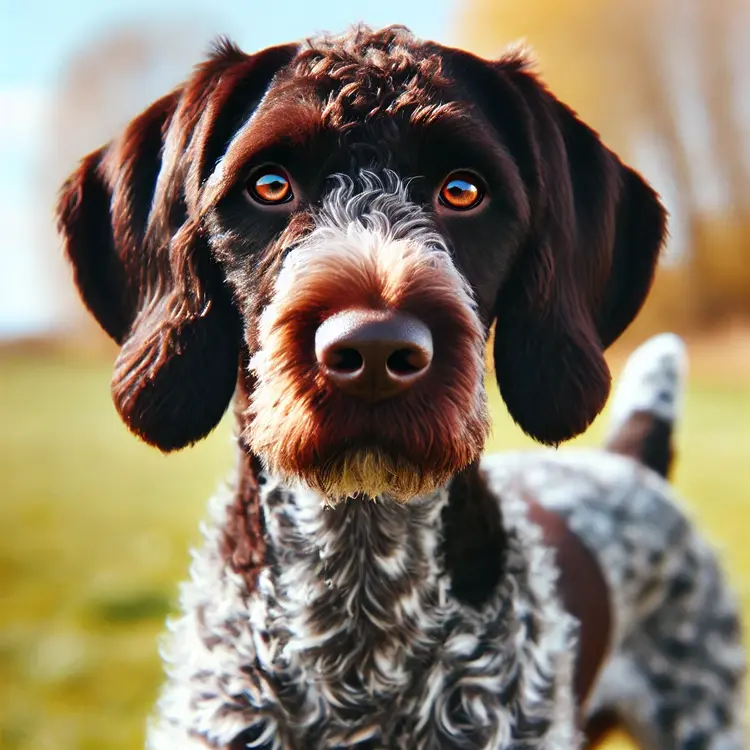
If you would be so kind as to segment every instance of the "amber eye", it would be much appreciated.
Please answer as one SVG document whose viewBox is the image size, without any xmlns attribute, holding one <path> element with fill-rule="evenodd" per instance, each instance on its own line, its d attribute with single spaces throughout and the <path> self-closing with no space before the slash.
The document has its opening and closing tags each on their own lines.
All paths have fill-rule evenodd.
<svg viewBox="0 0 750 750">
<path fill-rule="evenodd" d="M 251 196 L 259 202 L 265 204 L 278 204 L 287 202 L 292 199 L 293 195 L 291 185 L 289 180 L 280 169 L 270 169 L 256 174 L 250 180 L 248 185 Z"/>
<path fill-rule="evenodd" d="M 470 176 L 467 175 L 463 176 L 452 176 L 447 179 L 440 190 L 440 202 L 449 207 L 458 210 L 467 210 L 475 207 L 483 200 L 483 191 L 477 184 L 477 179 Z"/>
</svg>

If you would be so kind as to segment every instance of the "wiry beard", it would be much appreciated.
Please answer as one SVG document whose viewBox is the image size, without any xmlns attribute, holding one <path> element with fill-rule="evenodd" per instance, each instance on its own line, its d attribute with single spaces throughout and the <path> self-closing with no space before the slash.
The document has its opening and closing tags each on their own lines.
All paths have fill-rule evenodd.
<svg viewBox="0 0 750 750">
<path fill-rule="evenodd" d="M 271 473 L 285 478 L 301 480 L 333 502 L 352 495 L 389 496 L 401 502 L 439 487 L 481 455 L 490 426 L 483 382 L 485 332 L 478 318 L 470 287 L 454 265 L 444 241 L 422 209 L 408 200 L 405 187 L 391 174 L 385 182 L 367 172 L 361 192 L 344 179 L 325 201 L 320 215 L 314 215 L 314 229 L 298 241 L 285 259 L 269 305 L 262 311 L 258 328 L 258 348 L 250 363 L 255 383 L 248 410 L 246 439 L 252 451 L 262 459 Z M 319 323 L 338 311 L 355 308 L 400 310 L 419 317 L 434 333 L 435 350 L 430 372 L 407 392 L 371 405 L 341 392 L 329 383 L 314 357 L 314 337 Z"/>
<path fill-rule="evenodd" d="M 326 503 L 333 506 L 346 499 L 360 497 L 368 499 L 389 498 L 402 504 L 438 489 L 447 483 L 451 476 L 449 472 L 426 471 L 406 458 L 390 455 L 379 448 L 364 448 L 345 452 L 321 466 L 312 467 L 294 477 L 322 495 Z"/>
</svg>

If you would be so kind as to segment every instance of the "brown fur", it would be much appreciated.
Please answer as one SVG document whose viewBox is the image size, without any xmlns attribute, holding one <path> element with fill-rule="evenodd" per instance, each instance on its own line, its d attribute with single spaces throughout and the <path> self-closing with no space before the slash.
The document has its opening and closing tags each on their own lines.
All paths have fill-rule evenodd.
<svg viewBox="0 0 750 750">
<path fill-rule="evenodd" d="M 526 432 L 542 442 L 557 443 L 584 430 L 606 402 L 610 375 L 601 353 L 626 327 L 645 299 L 665 230 L 665 214 L 653 190 L 545 87 L 516 50 L 494 62 L 413 37 L 404 29 L 394 27 L 376 32 L 362 28 L 341 36 L 270 48 L 249 56 L 225 42 L 180 86 L 132 121 L 121 136 L 87 157 L 63 187 L 58 208 L 59 222 L 81 297 L 102 326 L 122 347 L 114 371 L 112 395 L 124 422 L 141 438 L 167 452 L 191 444 L 213 429 L 230 403 L 238 379 L 251 407 L 239 417 L 246 451 L 249 477 L 260 459 L 326 489 L 332 471 L 362 480 L 363 473 L 396 473 L 396 494 L 406 495 L 440 482 L 477 459 L 487 430 L 482 405 L 470 397 L 480 376 L 472 356 L 495 322 L 494 373 L 511 415 Z M 406 262 L 375 263 L 359 278 L 350 262 L 337 273 L 299 280 L 285 297 L 276 298 L 276 282 L 285 252 L 312 229 L 312 211 L 329 188 L 328 176 L 339 171 L 354 176 L 363 168 L 392 169 L 410 181 L 409 199 L 422 206 L 447 246 L 476 303 L 479 329 L 453 300 L 455 281 Z M 405 398 L 381 405 L 376 413 L 330 390 L 311 361 L 311 329 L 343 303 L 389 306 L 414 313 L 440 333 L 432 373 Z M 288 205 L 258 208 L 242 190 L 254 170 L 270 162 L 288 168 L 295 197 Z M 459 215 L 436 202 L 441 183 L 455 169 L 474 171 L 489 189 L 479 209 Z M 262 345 L 270 378 L 256 380 L 245 368 Z M 238 516 L 252 511 L 252 481 L 238 484 Z M 261 312 L 270 309 L 268 331 L 262 331 Z"/>
<path fill-rule="evenodd" d="M 635 458 L 667 479 L 670 475 L 675 458 L 672 437 L 672 424 L 647 412 L 634 412 L 606 446 L 609 451 Z"/>
<path fill-rule="evenodd" d="M 645 299 L 665 232 L 665 214 L 654 191 L 543 85 L 517 50 L 493 61 L 412 37 L 404 28 L 394 27 L 274 47 L 249 56 L 225 41 L 184 83 L 133 120 L 119 137 L 85 158 L 61 190 L 58 221 L 80 296 L 107 333 L 121 345 L 112 380 L 112 397 L 121 416 L 133 433 L 164 451 L 182 448 L 211 432 L 235 395 L 240 455 L 234 501 L 227 513 L 222 550 L 228 566 L 254 590 L 259 572 L 268 562 L 258 483 L 261 464 L 334 495 L 383 489 L 403 500 L 455 478 L 443 520 L 446 533 L 442 553 L 455 597 L 479 607 L 502 575 L 504 532 L 500 512 L 476 467 L 488 431 L 480 356 L 493 322 L 495 376 L 510 413 L 523 430 L 541 442 L 555 444 L 585 430 L 606 402 L 611 378 L 602 354 L 632 320 Z M 326 249 L 284 287 L 280 275 L 285 255 L 314 230 L 316 209 L 330 187 L 329 175 L 390 168 L 409 181 L 409 200 L 421 206 L 448 249 L 458 273 L 439 263 L 431 265 L 407 239 L 389 240 L 357 260 Z M 372 408 L 330 388 L 313 355 L 315 329 L 329 314 L 355 306 L 410 312 L 432 329 L 435 348 L 431 373 L 406 393 Z M 270 163 L 287 169 L 295 198 L 288 205 L 259 208 L 243 191 L 254 171 Z M 488 196 L 478 209 L 458 215 L 436 201 L 444 179 L 456 170 L 476 173 Z M 579 671 L 579 695 L 591 675 Z M 589 632 L 591 650 L 599 643 Z"/>
<path fill-rule="evenodd" d="M 476 404 L 476 394 L 482 391 L 484 334 L 468 306 L 471 301 L 458 276 L 437 258 L 425 257 L 403 240 L 370 247 L 370 252 L 342 254 L 322 248 L 305 262 L 303 272 L 291 278 L 281 275 L 282 288 L 277 290 L 261 321 L 258 385 L 252 397 L 249 443 L 252 449 L 265 458 L 274 473 L 301 477 L 328 496 L 353 494 L 364 472 L 380 471 L 372 463 L 382 463 L 398 481 L 382 488 L 404 500 L 443 484 L 455 473 L 480 456 L 489 421 L 483 401 Z M 426 378 L 402 395 L 374 405 L 354 399 L 332 387 L 318 367 L 313 345 L 316 328 L 328 317 L 347 308 L 388 309 L 414 314 L 440 335 L 435 342 L 434 364 Z M 374 487 L 358 486 L 370 495 L 379 494 Z"/>
<path fill-rule="evenodd" d="M 259 478 L 261 469 L 260 460 L 249 451 L 240 434 L 239 439 L 240 447 L 234 495 L 234 501 L 228 510 L 226 522 L 223 529 L 222 553 L 232 571 L 244 578 L 249 591 L 254 590 L 259 572 L 266 563 L 266 544 L 262 510 L 260 505 Z M 238 424 L 242 425 L 247 411 L 249 395 L 252 389 L 247 378 L 240 375 L 235 401 L 235 413 Z"/>
</svg>

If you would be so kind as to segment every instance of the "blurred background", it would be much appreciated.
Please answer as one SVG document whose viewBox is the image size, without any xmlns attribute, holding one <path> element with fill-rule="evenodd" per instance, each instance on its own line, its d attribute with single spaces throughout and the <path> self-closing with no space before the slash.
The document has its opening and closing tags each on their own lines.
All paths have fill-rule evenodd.
<svg viewBox="0 0 750 750">
<path fill-rule="evenodd" d="M 691 359 L 691 377 L 680 432 L 676 483 L 698 521 L 720 549 L 750 622 L 750 43 L 750 2 L 737 0 L 379 0 L 257 2 L 249 0 L 132 0 L 126 2 L 0 0 L 0 585 L 0 749 L 133 750 L 142 746 L 144 723 L 162 679 L 156 644 L 183 577 L 208 496 L 231 467 L 230 428 L 227 422 L 199 446 L 167 459 L 135 441 L 119 422 L 107 392 L 114 349 L 79 306 L 50 218 L 56 190 L 79 158 L 117 133 L 131 117 L 186 76 L 218 33 L 227 33 L 248 51 L 364 20 L 374 26 L 403 22 L 419 35 L 496 57 L 509 41 L 527 40 L 551 89 L 600 131 L 606 142 L 653 181 L 671 211 L 671 238 L 647 307 L 608 357 L 616 374 L 629 350 L 651 333 L 671 328 L 687 338 Z M 495 425 L 492 449 L 530 446 L 506 416 L 493 387 Z M 606 415 L 578 443 L 597 444 Z M 620 737 L 609 748 L 632 747 Z"/>
</svg>

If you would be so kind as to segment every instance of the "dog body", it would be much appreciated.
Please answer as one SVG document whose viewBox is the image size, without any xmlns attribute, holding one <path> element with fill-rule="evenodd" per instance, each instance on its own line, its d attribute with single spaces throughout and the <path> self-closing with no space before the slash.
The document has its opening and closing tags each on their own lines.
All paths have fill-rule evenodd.
<svg viewBox="0 0 750 750">
<path fill-rule="evenodd" d="M 484 351 L 493 322 L 495 375 L 510 413 L 523 430 L 543 443 L 556 444 L 586 429 L 606 401 L 611 380 L 602 352 L 633 319 L 647 293 L 665 230 L 665 215 L 655 193 L 539 82 L 516 52 L 490 63 L 394 29 L 362 30 L 247 54 L 223 43 L 186 83 L 135 119 L 120 138 L 88 156 L 63 188 L 58 214 L 81 297 L 106 331 L 122 345 L 112 384 L 115 405 L 131 431 L 164 451 L 179 449 L 210 433 L 234 397 L 240 463 L 230 491 L 215 499 L 204 547 L 196 556 L 168 653 L 170 677 L 148 740 L 152 748 L 575 748 L 582 719 L 600 709 L 614 709 L 648 748 L 740 748 L 737 717 L 742 662 L 736 613 L 712 559 L 671 501 L 668 485 L 646 467 L 666 475 L 679 376 L 655 390 L 637 372 L 606 453 L 480 459 L 490 424 L 484 386 Z M 675 372 L 681 355 L 667 344 L 658 357 L 645 356 L 647 374 Z"/>
<path fill-rule="evenodd" d="M 238 495 L 230 490 L 214 497 L 204 547 L 195 554 L 191 582 L 182 590 L 182 616 L 174 622 L 166 655 L 171 674 L 149 737 L 153 750 L 172 747 L 545 748 L 574 749 L 587 741 L 579 728 L 603 714 L 616 716 L 643 748 L 743 748 L 739 718 L 744 661 L 736 603 L 724 583 L 716 559 L 680 508 L 668 483 L 640 458 L 612 451 L 627 429 L 648 415 L 652 432 L 668 443 L 680 391 L 682 350 L 679 340 L 665 335 L 649 342 L 630 362 L 644 364 L 623 378 L 608 449 L 509 453 L 485 457 L 481 468 L 491 499 L 501 507 L 505 535 L 503 575 L 477 609 L 465 603 L 482 594 L 484 569 L 472 559 L 463 580 L 446 573 L 444 545 L 467 488 L 460 482 L 404 505 L 385 498 L 374 504 L 353 499 L 331 509 L 317 493 L 263 476 L 261 494 L 272 562 L 260 574 L 256 590 L 250 595 L 246 579 L 227 570 L 227 517 Z M 569 554 L 570 537 L 554 533 L 540 507 L 555 514 L 591 554 L 605 586 L 586 585 L 588 571 Z M 604 651 L 586 652 L 593 635 L 606 638 Z M 585 597 L 578 611 L 565 588 Z M 610 619 L 596 615 L 605 606 Z"/>
</svg>

